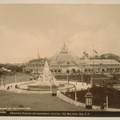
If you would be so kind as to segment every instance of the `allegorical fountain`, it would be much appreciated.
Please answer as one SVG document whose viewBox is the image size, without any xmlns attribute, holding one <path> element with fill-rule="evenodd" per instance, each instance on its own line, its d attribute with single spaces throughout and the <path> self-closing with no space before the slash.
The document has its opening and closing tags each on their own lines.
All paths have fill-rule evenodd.
<svg viewBox="0 0 120 120">
<path fill-rule="evenodd" d="M 56 80 L 54 76 L 52 74 L 49 68 L 49 66 L 46 60 L 45 66 L 43 70 L 38 79 L 39 82 L 44 85 L 51 85 L 56 84 Z"/>
<path fill-rule="evenodd" d="M 19 86 L 20 89 L 35 91 L 50 91 L 54 88 L 55 89 L 66 89 L 66 88 L 68 89 L 74 87 L 73 85 L 67 83 L 67 81 L 65 82 L 57 81 L 54 76 L 50 70 L 47 60 L 45 63 L 45 66 L 43 70 L 40 74 L 38 80 L 28 81 L 30 82 L 24 83 L 20 85 Z"/>
<path fill-rule="evenodd" d="M 52 86 L 56 86 L 57 88 L 58 85 L 55 78 L 52 74 L 51 72 L 48 64 L 46 60 L 45 65 L 45 66 L 43 70 L 40 74 L 37 82 L 33 83 L 28 85 L 28 90 L 39 90 L 41 91 L 48 90 L 46 91 L 51 90 Z"/>
</svg>

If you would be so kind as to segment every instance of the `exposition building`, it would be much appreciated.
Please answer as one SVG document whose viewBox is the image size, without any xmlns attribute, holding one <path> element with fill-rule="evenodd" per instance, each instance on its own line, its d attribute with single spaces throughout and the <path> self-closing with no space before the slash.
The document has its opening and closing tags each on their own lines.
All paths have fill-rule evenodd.
<svg viewBox="0 0 120 120">
<path fill-rule="evenodd" d="M 66 46 L 65 44 L 64 44 L 60 51 L 55 55 L 49 59 L 48 60 L 49 66 L 50 64 L 50 69 L 53 74 L 77 74 L 79 73 L 90 74 L 97 73 L 95 74 L 112 73 L 119 73 L 120 71 L 120 63 L 118 61 L 111 59 L 82 59 L 77 56 L 70 51 Z M 39 58 L 39 59 L 32 60 L 27 63 L 26 67 L 23 68 L 24 73 L 25 72 L 34 73 L 38 73 L 38 74 L 43 70 L 45 63 L 45 59 L 43 59 Z"/>
</svg>

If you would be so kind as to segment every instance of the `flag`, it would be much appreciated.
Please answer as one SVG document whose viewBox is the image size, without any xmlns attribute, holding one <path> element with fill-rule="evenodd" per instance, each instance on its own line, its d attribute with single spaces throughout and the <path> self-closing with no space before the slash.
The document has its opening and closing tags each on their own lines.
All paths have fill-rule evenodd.
<svg viewBox="0 0 120 120">
<path fill-rule="evenodd" d="M 96 50 L 93 51 L 97 54 L 98 54 Z"/>
<path fill-rule="evenodd" d="M 90 58 L 88 54 L 88 52 L 87 54 L 85 50 L 83 53 L 83 54 L 86 58 L 90 59 Z"/>
</svg>

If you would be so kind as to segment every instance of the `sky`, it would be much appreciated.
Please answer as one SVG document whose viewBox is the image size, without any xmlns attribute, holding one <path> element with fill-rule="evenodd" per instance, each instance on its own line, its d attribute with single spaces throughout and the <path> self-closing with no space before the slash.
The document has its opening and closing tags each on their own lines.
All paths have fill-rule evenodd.
<svg viewBox="0 0 120 120">
<path fill-rule="evenodd" d="M 108 5 L 74 4 L 0 4 L 0 63 L 17 63 L 26 62 L 31 59 L 37 58 L 39 53 L 40 57 L 50 57 L 55 56 L 56 52 L 60 50 L 65 42 L 68 49 L 73 53 L 79 57 L 83 57 L 83 51 L 86 51 L 91 57 L 93 54 L 93 48 L 98 52 L 98 56 L 104 53 L 112 53 L 120 55 L 120 12 L 119 14 L 120 9 L 120 5 Z"/>
</svg>

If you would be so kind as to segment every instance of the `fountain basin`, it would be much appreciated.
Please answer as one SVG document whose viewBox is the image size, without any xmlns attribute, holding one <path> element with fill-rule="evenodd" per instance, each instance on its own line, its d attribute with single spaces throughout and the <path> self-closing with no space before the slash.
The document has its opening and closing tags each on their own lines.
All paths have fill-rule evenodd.
<svg viewBox="0 0 120 120">
<path fill-rule="evenodd" d="M 50 91 L 51 87 L 52 86 L 46 85 L 28 85 L 28 90 L 37 91 Z"/>
<path fill-rule="evenodd" d="M 38 82 L 30 82 L 24 83 L 20 85 L 19 84 L 19 89 L 33 91 L 51 91 L 54 85 L 54 88 L 58 90 L 69 89 L 74 88 L 74 85 L 73 84 L 69 84 L 64 82 L 60 82 L 58 81 L 57 80 L 56 85 L 48 84 L 41 84 Z"/>
</svg>

